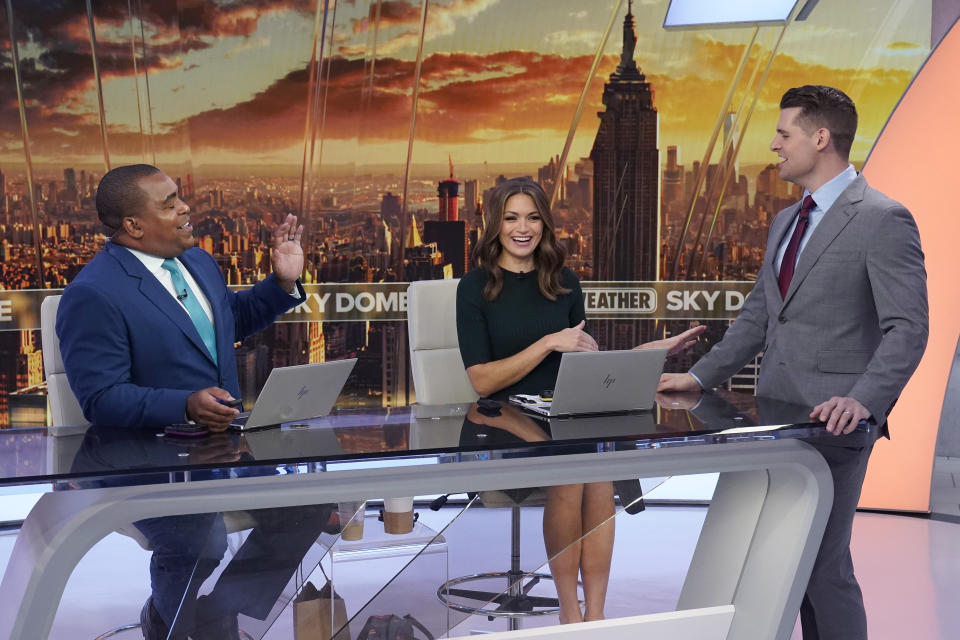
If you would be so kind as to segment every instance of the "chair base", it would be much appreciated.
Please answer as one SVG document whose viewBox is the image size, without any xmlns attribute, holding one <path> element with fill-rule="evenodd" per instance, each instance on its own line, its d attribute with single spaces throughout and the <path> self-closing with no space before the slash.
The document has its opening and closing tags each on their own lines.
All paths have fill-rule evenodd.
<svg viewBox="0 0 960 640">
<path fill-rule="evenodd" d="M 527 574 L 520 572 L 492 572 L 463 576 L 452 579 L 441 585 L 437 591 L 438 599 L 451 609 L 474 615 L 486 615 L 490 621 L 497 617 L 508 618 L 519 618 L 528 616 L 555 615 L 559 613 L 559 603 L 556 597 L 531 596 L 528 592 L 542 580 L 554 580 L 549 574 L 537 573 Z M 455 588 L 457 585 L 473 581 L 498 578 L 506 580 L 508 589 L 502 592 L 461 589 Z M 475 607 L 450 601 L 450 597 L 464 598 L 484 603 Z M 529 578 L 529 582 L 522 583 L 523 578 Z"/>
</svg>

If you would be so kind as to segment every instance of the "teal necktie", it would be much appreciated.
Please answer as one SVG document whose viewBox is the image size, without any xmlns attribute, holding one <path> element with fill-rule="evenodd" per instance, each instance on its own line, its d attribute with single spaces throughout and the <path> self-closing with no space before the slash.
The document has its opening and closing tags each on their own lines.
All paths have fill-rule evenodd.
<svg viewBox="0 0 960 640">
<path fill-rule="evenodd" d="M 214 328 L 210 320 L 184 278 L 179 266 L 175 260 L 169 258 L 164 260 L 162 265 L 171 275 L 174 288 L 177 293 L 177 298 L 186 308 L 192 322 L 212 357 L 214 362 L 217 363 L 217 352 Z"/>
</svg>

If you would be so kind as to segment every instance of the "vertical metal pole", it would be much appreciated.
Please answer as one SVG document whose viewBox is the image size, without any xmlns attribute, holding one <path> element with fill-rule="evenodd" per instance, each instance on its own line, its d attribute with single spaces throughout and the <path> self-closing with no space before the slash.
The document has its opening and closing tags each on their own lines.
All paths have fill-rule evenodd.
<svg viewBox="0 0 960 640">
<path fill-rule="evenodd" d="M 313 124 L 317 107 L 317 86 L 320 81 L 318 54 L 322 60 L 322 46 L 319 42 L 321 38 L 321 6 L 318 2 L 315 14 L 313 37 L 313 44 L 309 69 L 307 97 L 307 104 L 304 134 L 304 145 L 301 163 L 301 172 L 298 208 L 297 214 L 302 217 L 308 205 L 309 175 L 309 166 L 312 155 L 312 133 L 314 129 Z M 326 1 L 323 8 L 324 26 L 326 17 Z"/>
<path fill-rule="evenodd" d="M 670 280 L 676 280 L 679 266 L 679 260 L 684 251 L 685 241 L 695 209 L 700 189 L 703 185 L 709 163 L 722 123 L 747 62 L 749 55 L 753 48 L 760 28 L 755 26 L 751 39 L 744 51 L 721 107 L 710 139 L 707 145 L 695 185 L 691 193 L 690 202 L 684 226 L 677 241 L 676 250 L 670 273 Z"/>
<path fill-rule="evenodd" d="M 758 85 L 753 94 L 752 100 L 745 117 L 735 146 L 731 155 L 729 165 L 725 167 L 721 185 L 721 189 L 716 202 L 710 227 L 704 245 L 705 249 L 710 242 L 722 202 L 725 195 L 728 182 L 733 170 L 735 160 L 739 153 L 748 126 L 751 119 L 761 91 L 770 72 L 775 55 L 787 27 L 784 26 L 768 59 Z M 699 267 L 701 270 L 706 258 L 704 250 L 700 257 Z M 724 153 L 732 142 L 732 137 L 725 146 Z"/>
<path fill-rule="evenodd" d="M 408 142 L 403 181 L 400 239 L 400 250 L 398 260 L 396 276 L 399 282 L 403 280 L 403 253 L 406 243 L 406 238 L 408 218 L 408 186 L 415 132 L 423 54 L 423 48 L 425 37 L 429 0 L 422 0 L 421 11 L 421 22 L 415 68 L 411 107 L 411 116 L 408 134 Z"/>
<path fill-rule="evenodd" d="M 86 0 L 86 5 L 93 69 L 96 83 L 101 134 L 104 159 L 105 171 L 109 171 L 111 167 L 110 163 L 108 142 L 107 139 L 107 129 L 103 96 L 102 83 L 98 62 L 97 45 L 91 0 Z"/>
<path fill-rule="evenodd" d="M 153 139 L 154 131 L 152 113 L 152 104 L 150 90 L 148 60 L 146 53 L 146 46 L 145 31 L 142 18 L 143 14 L 142 0 L 137 0 L 138 19 L 140 24 L 141 38 L 141 56 L 143 64 L 143 68 L 146 98 L 146 106 L 148 119 L 149 143 L 152 164 L 157 165 L 156 152 Z"/>
<path fill-rule="evenodd" d="M 139 81 L 139 74 L 137 60 L 137 52 L 133 25 L 134 21 L 134 15 L 131 0 L 127 0 L 129 27 L 129 35 L 131 56 L 134 72 L 133 78 L 137 105 L 138 125 L 141 138 L 141 157 L 146 159 L 146 139 L 144 130 L 142 102 L 140 98 Z"/>
<path fill-rule="evenodd" d="M 11 0 L 6 0 L 6 6 L 11 46 L 12 63 L 14 74 L 18 103 L 25 162 L 25 169 L 28 192 L 28 199 L 32 219 L 36 265 L 36 274 L 35 285 L 38 290 L 44 288 L 44 284 L 42 264 L 42 253 L 40 243 L 40 232 L 32 163 L 31 148 L 25 109 L 25 100 L 19 66 L 19 52 L 14 25 L 15 21 Z"/>
</svg>

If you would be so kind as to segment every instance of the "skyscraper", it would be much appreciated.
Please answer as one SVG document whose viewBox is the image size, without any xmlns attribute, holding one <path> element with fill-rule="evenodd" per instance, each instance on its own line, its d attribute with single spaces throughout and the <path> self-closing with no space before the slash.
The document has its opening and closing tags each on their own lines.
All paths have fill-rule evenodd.
<svg viewBox="0 0 960 640">
<path fill-rule="evenodd" d="M 659 202 L 660 191 L 659 117 L 653 101 L 654 91 L 632 57 L 637 43 L 632 9 L 628 8 L 623 25 L 623 45 L 620 62 L 605 85 L 602 100 L 606 110 L 598 113 L 600 124 L 590 156 L 593 163 L 593 279 L 608 281 L 653 281 L 659 278 L 660 227 Z M 653 333 L 653 321 L 612 320 L 598 323 L 595 335 L 602 348 L 628 348 L 650 339 Z"/>
<path fill-rule="evenodd" d="M 667 146 L 667 164 L 664 170 L 662 198 L 662 206 L 666 209 L 668 214 L 678 217 L 682 212 L 684 201 L 683 185 L 684 179 L 684 166 L 678 163 L 678 150 L 676 146 Z"/>
<path fill-rule="evenodd" d="M 64 180 L 64 201 L 76 203 L 79 198 L 79 192 L 76 177 L 75 168 L 69 167 L 63 170 Z"/>
<path fill-rule="evenodd" d="M 459 183 L 451 176 L 450 178 L 439 182 L 438 187 L 439 211 L 439 219 L 442 221 L 458 221 L 458 210 Z"/>
<path fill-rule="evenodd" d="M 424 224 L 423 238 L 425 243 L 435 243 L 438 249 L 443 255 L 444 262 L 452 265 L 453 278 L 458 278 L 463 276 L 468 268 L 468 252 L 466 223 L 462 220 L 439 221 L 427 220 Z"/>
<path fill-rule="evenodd" d="M 473 179 L 471 180 L 465 180 L 464 184 L 465 202 L 464 211 L 465 209 L 465 219 L 475 214 L 479 204 L 478 195 L 478 180 Z"/>
<path fill-rule="evenodd" d="M 380 209 L 381 218 L 388 223 L 399 224 L 402 211 L 399 197 L 388 191 L 382 197 Z"/>
<path fill-rule="evenodd" d="M 632 59 L 636 42 L 633 14 L 628 9 L 623 28 L 623 47 L 620 63 L 605 85 L 602 99 L 606 109 L 598 114 L 601 121 L 590 156 L 593 162 L 594 238 L 594 280 L 656 280 L 658 276 L 660 171 L 659 166 L 659 119 L 653 101 L 653 89 Z"/>
</svg>

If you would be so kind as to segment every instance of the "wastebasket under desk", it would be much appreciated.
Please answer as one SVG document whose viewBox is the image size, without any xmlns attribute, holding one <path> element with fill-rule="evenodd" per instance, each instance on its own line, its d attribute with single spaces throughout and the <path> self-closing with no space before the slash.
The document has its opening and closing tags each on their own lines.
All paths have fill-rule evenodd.
<svg viewBox="0 0 960 640">
<path fill-rule="evenodd" d="M 353 541 L 338 539 L 324 559 L 322 564 L 337 593 L 344 599 L 352 638 L 356 636 L 369 616 L 395 614 L 400 616 L 411 614 L 427 627 L 439 639 L 451 628 L 450 610 L 436 599 L 436 587 L 448 580 L 448 550 L 445 538 L 425 524 L 416 521 L 412 531 L 406 534 L 387 534 L 376 514 L 367 514 L 364 518 L 363 539 Z M 314 582 L 325 580 L 318 570 L 313 576 Z M 346 640 L 347 636 L 341 633 L 336 640 Z"/>
</svg>

